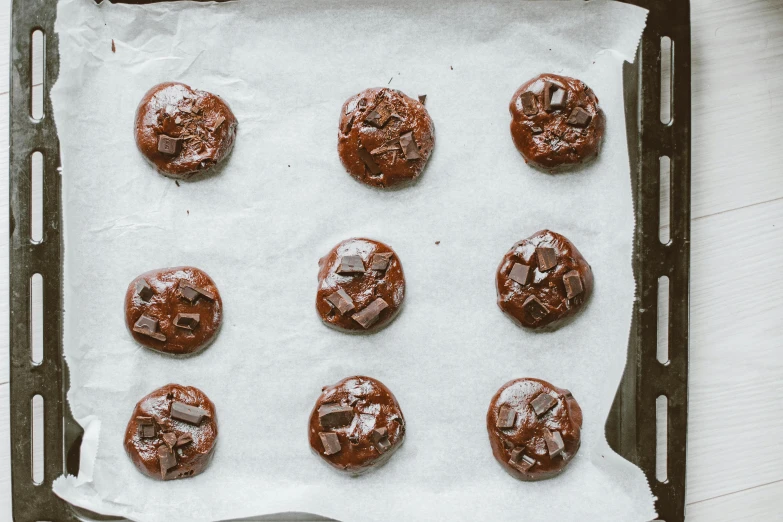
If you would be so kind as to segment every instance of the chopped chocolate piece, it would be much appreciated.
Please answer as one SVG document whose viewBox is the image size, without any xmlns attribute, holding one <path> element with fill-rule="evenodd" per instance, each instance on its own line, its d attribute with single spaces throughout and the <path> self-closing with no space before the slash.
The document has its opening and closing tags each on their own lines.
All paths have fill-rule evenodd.
<svg viewBox="0 0 783 522">
<path fill-rule="evenodd" d="M 537 135 L 543 133 L 543 128 L 536 126 L 532 126 L 531 129 L 531 131 L 533 135 Z"/>
<path fill-rule="evenodd" d="M 193 438 L 192 437 L 189 433 L 186 433 L 179 436 L 176 441 L 175 446 L 176 447 L 178 448 L 184 446 L 193 442 Z"/>
<path fill-rule="evenodd" d="M 515 262 L 509 274 L 509 278 L 514 281 L 521 285 L 525 285 L 528 283 L 529 277 L 531 273 L 530 266 Z"/>
<path fill-rule="evenodd" d="M 160 464 L 160 470 L 162 478 L 166 479 L 165 478 L 169 470 L 173 469 L 177 466 L 177 462 L 176 457 L 173 451 L 166 445 L 160 445 L 157 450 L 158 459 Z"/>
<path fill-rule="evenodd" d="M 111 51 L 114 53 L 116 53 L 116 47 L 114 39 L 112 39 L 111 42 Z"/>
<path fill-rule="evenodd" d="M 513 442 L 512 445 L 513 449 L 511 450 L 510 461 L 515 463 L 519 461 L 522 457 L 524 454 L 524 448 L 522 447 L 513 447 Z"/>
<path fill-rule="evenodd" d="M 332 455 L 341 452 L 341 447 L 337 433 L 331 432 L 320 432 L 319 436 L 322 442 L 324 449 L 324 455 Z"/>
<path fill-rule="evenodd" d="M 424 95 L 418 95 L 418 99 L 421 104 L 425 104 L 426 102 L 427 95 L 426 94 Z"/>
<path fill-rule="evenodd" d="M 333 429 L 349 425 L 352 423 L 354 415 L 354 411 L 352 407 L 344 407 L 337 403 L 329 403 L 321 405 L 318 410 L 319 420 L 323 428 L 328 429 Z"/>
<path fill-rule="evenodd" d="M 526 455 L 522 455 L 518 461 L 510 460 L 509 463 L 511 466 L 524 473 L 528 472 L 536 463 L 536 461 L 530 457 Z"/>
<path fill-rule="evenodd" d="M 212 129 L 213 132 L 219 129 L 225 121 L 225 117 L 221 115 L 222 116 L 219 116 L 214 125 Z"/>
<path fill-rule="evenodd" d="M 374 429 L 370 436 L 372 442 L 376 443 L 382 439 L 388 438 L 388 432 L 387 428 L 383 427 Z"/>
<path fill-rule="evenodd" d="M 520 99 L 522 103 L 523 113 L 528 116 L 533 116 L 539 113 L 537 98 L 534 93 L 529 91 L 522 93 Z"/>
<path fill-rule="evenodd" d="M 200 319 L 200 314 L 179 313 L 175 318 L 174 323 L 175 326 L 181 328 L 186 329 L 191 331 L 195 330 L 199 323 Z"/>
<path fill-rule="evenodd" d="M 496 426 L 499 428 L 510 428 L 514 426 L 517 414 L 517 413 L 514 409 L 507 405 L 503 405 L 500 409 L 498 417 Z"/>
<path fill-rule="evenodd" d="M 382 102 L 376 106 L 374 110 L 371 111 L 365 119 L 367 123 L 378 128 L 382 128 L 393 114 L 393 109 L 391 105 L 385 102 Z"/>
<path fill-rule="evenodd" d="M 203 418 L 209 416 L 208 411 L 198 407 L 185 404 L 185 403 L 174 401 L 171 405 L 171 409 L 170 413 L 172 418 L 178 420 L 189 423 L 189 424 L 198 425 L 202 422 Z"/>
<path fill-rule="evenodd" d="M 581 107 L 575 107 L 571 113 L 567 121 L 568 124 L 578 127 L 585 127 L 591 122 L 592 116 L 585 110 Z"/>
<path fill-rule="evenodd" d="M 362 98 L 357 102 L 358 107 L 363 108 L 367 106 L 367 102 L 366 99 Z"/>
<path fill-rule="evenodd" d="M 548 247 L 538 247 L 535 249 L 538 261 L 538 269 L 543 272 L 548 271 L 556 266 L 557 266 L 557 256 L 554 248 Z"/>
<path fill-rule="evenodd" d="M 369 152 L 373 155 L 385 153 L 385 152 L 401 150 L 400 142 L 399 138 L 385 142 L 385 144 Z"/>
<path fill-rule="evenodd" d="M 384 299 L 380 297 L 376 299 L 369 305 L 361 311 L 352 315 L 352 318 L 364 328 L 367 329 L 378 321 L 382 312 L 389 306 Z"/>
<path fill-rule="evenodd" d="M 388 438 L 389 437 L 385 437 L 375 442 L 375 446 L 379 453 L 383 453 L 387 451 L 391 446 L 391 444 Z"/>
<path fill-rule="evenodd" d="M 413 135 L 413 131 L 400 135 L 400 143 L 403 153 L 408 161 L 421 158 L 418 147 L 414 139 Z"/>
<path fill-rule="evenodd" d="M 159 341 L 166 342 L 166 336 L 157 331 L 159 323 L 157 319 L 144 315 L 142 315 L 133 326 L 133 331 L 140 334 L 148 336 Z"/>
<path fill-rule="evenodd" d="M 355 117 L 356 116 L 352 114 L 349 118 L 345 120 L 342 129 L 343 134 L 348 134 L 350 131 L 352 127 Z"/>
<path fill-rule="evenodd" d="M 584 289 L 582 283 L 581 278 L 577 270 L 573 270 L 563 275 L 563 281 L 566 289 L 567 295 L 567 299 L 571 299 L 576 296 L 582 293 Z"/>
<path fill-rule="evenodd" d="M 523 304 L 523 308 L 528 315 L 531 316 L 534 322 L 538 322 L 549 314 L 549 309 L 535 296 L 532 295 L 527 298 Z"/>
<path fill-rule="evenodd" d="M 170 137 L 162 134 L 158 139 L 158 151 L 163 154 L 172 155 L 176 155 L 179 151 L 180 141 L 179 139 Z"/>
<path fill-rule="evenodd" d="M 171 432 L 167 432 L 162 434 L 162 438 L 165 444 L 171 449 L 173 449 L 177 441 L 177 437 L 175 433 Z"/>
<path fill-rule="evenodd" d="M 377 271 L 385 271 L 388 267 L 391 259 L 393 255 L 390 251 L 389 253 L 377 253 L 372 256 L 371 261 L 371 269 Z"/>
<path fill-rule="evenodd" d="M 154 294 L 154 292 L 146 280 L 142 279 L 136 283 L 136 293 L 143 301 L 148 302 Z"/>
<path fill-rule="evenodd" d="M 202 296 L 212 301 L 216 299 L 215 295 L 207 290 L 196 286 L 186 281 L 180 281 L 178 289 L 180 296 L 193 304 Z"/>
<path fill-rule="evenodd" d="M 557 400 L 552 396 L 548 393 L 543 393 L 530 402 L 537 416 L 540 416 L 547 412 L 551 409 L 557 404 Z"/>
<path fill-rule="evenodd" d="M 545 428 L 544 433 L 544 438 L 549 454 L 551 458 L 555 458 L 563 452 L 564 448 L 564 443 L 561 435 L 559 431 L 552 432 Z"/>
<path fill-rule="evenodd" d="M 557 109 L 561 109 L 565 107 L 567 91 L 564 89 L 550 82 L 546 82 L 544 89 L 544 108 L 547 112 Z"/>
<path fill-rule="evenodd" d="M 343 289 L 339 289 L 338 291 L 331 294 L 326 298 L 327 302 L 333 307 L 337 309 L 341 316 L 342 315 L 355 309 L 355 306 L 351 298 Z"/>
<path fill-rule="evenodd" d="M 340 263 L 336 272 L 341 275 L 363 274 L 366 271 L 361 256 L 352 255 L 350 256 L 342 256 L 340 259 Z"/>
<path fill-rule="evenodd" d="M 371 175 L 376 176 L 382 173 L 381 169 L 375 161 L 372 156 L 365 148 L 360 146 L 358 152 L 360 158 L 366 167 L 370 172 Z"/>
<path fill-rule="evenodd" d="M 153 438 L 156 434 L 156 430 L 155 425 L 151 417 L 144 417 L 140 416 L 136 418 L 138 427 L 138 431 L 140 438 Z"/>
</svg>

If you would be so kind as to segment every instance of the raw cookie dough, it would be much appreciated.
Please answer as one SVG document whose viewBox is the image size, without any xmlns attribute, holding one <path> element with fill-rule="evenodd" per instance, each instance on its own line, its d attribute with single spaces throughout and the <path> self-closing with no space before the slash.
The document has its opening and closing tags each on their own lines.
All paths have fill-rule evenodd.
<svg viewBox="0 0 783 522">
<path fill-rule="evenodd" d="M 338 133 L 338 152 L 343 165 L 354 178 L 368 185 L 379 187 L 393 187 L 413 181 L 421 174 L 433 149 L 434 143 L 434 125 L 423 103 L 407 96 L 400 91 L 388 88 L 371 88 L 348 99 L 341 109 Z"/>
<path fill-rule="evenodd" d="M 341 471 L 353 474 L 360 474 L 385 463 L 403 442 L 405 434 L 405 422 L 399 404 L 390 390 L 382 383 L 372 378 L 363 376 L 352 376 L 333 385 L 324 387 L 311 413 L 309 423 L 309 442 L 313 451 L 331 465 Z"/>
<path fill-rule="evenodd" d="M 222 300 L 214 282 L 205 272 L 193 267 L 176 267 L 150 271 L 140 275 L 131 282 L 125 295 L 125 312 L 126 324 L 131 334 L 140 344 L 157 351 L 178 355 L 198 352 L 212 342 L 220 326 L 222 318 Z"/>
<path fill-rule="evenodd" d="M 487 429 L 494 456 L 507 472 L 518 479 L 528 481 L 542 480 L 553 477 L 562 472 L 578 451 L 581 439 L 582 411 L 577 402 L 568 390 L 560 389 L 542 380 L 523 377 L 506 383 L 493 397 L 487 413 Z"/>
<path fill-rule="evenodd" d="M 380 242 L 362 238 L 354 238 L 342 242 L 336 246 L 325 256 L 319 260 L 318 287 L 316 299 L 316 309 L 326 325 L 345 332 L 375 332 L 385 327 L 395 318 L 403 302 L 405 291 L 405 279 L 401 263 L 398 257 L 390 247 Z"/>
<path fill-rule="evenodd" d="M 581 163 L 597 155 L 605 130 L 605 117 L 592 90 L 580 80 L 552 74 L 543 74 L 524 84 L 515 92 L 510 104 L 511 120 L 511 134 L 515 145 L 526 161 L 537 167 L 547 170 L 553 170 Z"/>
<path fill-rule="evenodd" d="M 562 235 L 544 229 L 515 244 L 503 258 L 496 273 L 497 304 L 512 320 L 521 326 L 535 329 L 556 327 L 582 309 L 592 293 L 594 283 L 591 267 L 572 243 Z"/>
<path fill-rule="evenodd" d="M 153 479 L 168 480 L 191 477 L 204 471 L 212 457 L 218 434 L 215 406 L 203 392 L 196 388 L 171 383 L 154 391 L 139 401 L 134 410 L 126 430 L 124 444 L 126 452 L 138 470 Z"/>
<path fill-rule="evenodd" d="M 195 90 L 182 83 L 169 82 L 156 85 L 145 94 L 137 109 L 135 123 L 135 134 L 137 146 L 144 156 L 163 174 L 173 178 L 186 179 L 219 163 L 232 151 L 236 135 L 237 120 L 227 104 L 220 97 L 205 91 Z"/>
</svg>

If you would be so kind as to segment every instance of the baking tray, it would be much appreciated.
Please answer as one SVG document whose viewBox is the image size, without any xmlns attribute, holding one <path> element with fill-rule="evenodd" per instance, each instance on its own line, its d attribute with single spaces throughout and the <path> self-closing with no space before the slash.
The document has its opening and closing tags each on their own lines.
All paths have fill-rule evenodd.
<svg viewBox="0 0 783 522">
<path fill-rule="evenodd" d="M 690 238 L 690 127 L 691 97 L 690 74 L 690 5 L 685 0 L 616 0 L 646 8 L 650 12 L 634 64 L 624 64 L 624 92 L 627 134 L 635 218 L 633 266 L 636 294 L 628 346 L 627 364 L 606 424 L 606 435 L 612 449 L 644 471 L 653 493 L 660 521 L 675 522 L 684 521 L 686 460 Z M 72 417 L 66 400 L 69 378 L 63 355 L 63 251 L 61 186 L 59 145 L 49 94 L 59 74 L 58 38 L 54 30 L 57 0 L 12 0 L 9 163 L 10 240 L 10 357 L 11 455 L 13 514 L 15 522 L 78 520 L 77 509 L 58 498 L 52 491 L 52 481 L 63 473 L 77 474 L 82 430 Z M 41 364 L 33 364 L 31 353 L 32 317 L 31 282 L 34 273 L 43 276 L 43 356 Z M 43 118 L 32 119 L 32 34 L 38 29 L 44 34 Z M 31 240 L 32 153 L 43 155 L 43 233 L 40 242 Z M 664 244 L 659 240 L 660 168 L 661 157 L 670 157 L 670 240 Z M 660 396 L 667 397 L 666 481 L 656 480 L 656 399 Z M 32 400 L 37 394 L 43 398 L 43 480 L 37 484 L 33 482 L 33 425 Z M 659 277 L 669 279 L 668 328 L 668 363 L 657 361 Z M 671 38 L 671 122 L 660 122 L 662 37 Z M 157 0 L 123 0 L 127 3 L 149 3 Z"/>
</svg>

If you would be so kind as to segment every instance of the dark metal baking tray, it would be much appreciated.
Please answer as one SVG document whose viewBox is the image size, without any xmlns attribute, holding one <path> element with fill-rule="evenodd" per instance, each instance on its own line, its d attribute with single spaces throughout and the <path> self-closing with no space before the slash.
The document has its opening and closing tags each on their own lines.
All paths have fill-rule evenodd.
<svg viewBox="0 0 783 522">
<path fill-rule="evenodd" d="M 690 5 L 685 0 L 622 0 L 650 11 L 634 65 L 625 63 L 624 88 L 629 156 L 636 222 L 633 261 L 636 295 L 629 341 L 627 365 L 606 424 L 606 436 L 613 449 L 643 470 L 655 495 L 659 519 L 672 522 L 684 521 L 686 456 L 690 237 L 690 122 L 691 102 L 690 71 Z M 49 94 L 59 72 L 58 38 L 54 30 L 57 0 L 12 0 L 10 122 L 10 273 L 11 455 L 13 514 L 16 522 L 77 520 L 73 508 L 52 493 L 52 481 L 64 472 L 77 474 L 81 428 L 72 418 L 65 398 L 70 378 L 63 357 L 63 257 L 62 212 L 59 142 L 53 118 Z M 31 155 L 37 151 L 43 154 L 43 236 L 40 242 L 31 241 Z M 35 366 L 31 358 L 31 277 L 39 273 L 43 280 L 43 361 Z M 44 401 L 44 476 L 40 485 L 32 481 L 32 398 L 40 394 Z M 38 29 L 44 33 L 43 118 L 32 119 L 32 33 Z M 662 364 L 657 360 L 658 318 L 658 279 L 663 276 L 669 277 L 668 336 L 669 361 Z M 656 480 L 656 399 L 663 394 L 667 399 L 667 480 Z M 659 239 L 660 157 L 670 157 L 670 241 L 663 245 Z M 661 37 L 672 38 L 671 122 L 661 123 Z M 146 0 L 129 0 L 125 3 L 150 3 Z"/>
</svg>

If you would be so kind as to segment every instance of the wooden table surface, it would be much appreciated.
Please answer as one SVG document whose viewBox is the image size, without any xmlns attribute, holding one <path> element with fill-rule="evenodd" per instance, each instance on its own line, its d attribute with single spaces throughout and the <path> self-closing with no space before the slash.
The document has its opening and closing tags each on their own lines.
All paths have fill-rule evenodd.
<svg viewBox="0 0 783 522">
<path fill-rule="evenodd" d="M 783 521 L 783 297 L 783 142 L 777 133 L 783 133 L 783 0 L 692 0 L 692 90 L 693 94 L 692 165 L 691 344 L 687 498 L 687 520 L 700 522 Z M 0 521 L 11 521 L 8 358 L 8 279 L 2 276 L 0 286 L 0 338 Z M 3 178 L 8 171 L 8 72 L 11 0 L 0 0 L 0 168 Z M 0 230 L 8 230 L 8 182 L 0 182 Z M 0 235 L 0 273 L 8 273 L 8 240 L 5 234 Z"/>
</svg>

